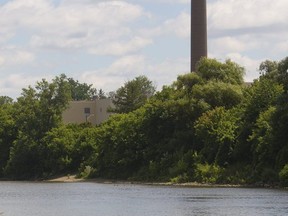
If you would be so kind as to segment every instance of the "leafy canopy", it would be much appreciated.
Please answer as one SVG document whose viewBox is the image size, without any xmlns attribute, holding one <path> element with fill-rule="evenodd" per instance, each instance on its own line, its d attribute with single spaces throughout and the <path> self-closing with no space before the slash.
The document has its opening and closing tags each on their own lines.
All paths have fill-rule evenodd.
<svg viewBox="0 0 288 216">
<path fill-rule="evenodd" d="M 124 84 L 124 86 L 120 87 L 115 93 L 112 99 L 115 106 L 115 107 L 116 108 L 111 111 L 118 113 L 127 113 L 137 109 L 144 105 L 149 98 L 153 95 L 154 95 L 156 88 L 150 80 L 145 76 L 139 76 L 129 81 Z"/>
</svg>

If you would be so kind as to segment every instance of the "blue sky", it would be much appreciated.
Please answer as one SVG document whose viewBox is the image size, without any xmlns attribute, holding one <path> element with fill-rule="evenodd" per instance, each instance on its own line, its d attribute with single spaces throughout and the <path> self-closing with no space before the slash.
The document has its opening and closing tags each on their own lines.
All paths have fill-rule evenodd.
<svg viewBox="0 0 288 216">
<path fill-rule="evenodd" d="M 139 75 L 145 75 L 156 84 L 159 90 L 164 85 L 169 85 L 176 79 L 177 75 L 189 72 L 190 46 L 190 0 L 61 0 L 0 0 L 0 95 L 5 95 L 15 98 L 21 95 L 21 89 L 33 84 L 43 78 L 49 80 L 62 73 L 79 81 L 94 85 L 97 89 L 101 88 L 107 92 L 115 90 L 125 82 Z M 257 69 L 260 63 L 266 59 L 275 60 L 280 60 L 287 56 L 288 50 L 288 0 L 207 0 L 208 10 L 208 47 L 209 57 L 223 61 L 229 58 L 246 68 L 245 81 L 251 81 L 259 76 Z"/>
</svg>

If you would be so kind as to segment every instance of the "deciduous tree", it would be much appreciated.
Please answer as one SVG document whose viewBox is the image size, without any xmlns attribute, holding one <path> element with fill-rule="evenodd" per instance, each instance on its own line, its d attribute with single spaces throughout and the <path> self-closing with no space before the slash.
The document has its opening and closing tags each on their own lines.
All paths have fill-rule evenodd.
<svg viewBox="0 0 288 216">
<path fill-rule="evenodd" d="M 115 109 L 113 109 L 113 112 L 120 113 L 126 113 L 130 112 L 139 108 L 146 103 L 147 100 L 155 93 L 155 89 L 156 89 L 152 82 L 145 76 L 139 76 L 129 81 L 124 84 L 124 86 L 120 87 L 116 92 L 113 99 L 113 102 L 115 106 Z"/>
</svg>

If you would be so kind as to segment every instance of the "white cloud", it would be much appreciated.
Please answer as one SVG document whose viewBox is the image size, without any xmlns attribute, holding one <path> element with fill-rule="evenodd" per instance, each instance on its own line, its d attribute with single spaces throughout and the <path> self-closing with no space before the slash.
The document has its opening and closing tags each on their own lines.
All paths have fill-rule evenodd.
<svg viewBox="0 0 288 216">
<path fill-rule="evenodd" d="M 229 52 L 240 52 L 246 49 L 246 44 L 242 41 L 238 39 L 232 37 L 226 36 L 227 37 L 215 38 L 217 39 L 212 39 L 210 43 L 211 45 L 212 46 L 208 48 L 210 48 L 219 54 L 223 54 Z"/>
<path fill-rule="evenodd" d="M 208 5 L 209 25 L 211 28 L 224 29 L 236 29 L 256 27 L 260 27 L 273 25 L 278 23 L 285 24 L 288 18 L 287 8 L 288 8 L 288 0 L 277 0 L 273 1 L 269 0 L 243 0 L 239 1 L 233 0 L 219 0 Z"/>
<path fill-rule="evenodd" d="M 14 27 L 24 26 L 22 27 L 34 28 L 40 31 L 56 33 L 54 31 L 63 30 L 76 31 L 71 28 L 84 28 L 92 24 L 97 27 L 102 26 L 116 26 L 125 22 L 130 22 L 143 15 L 142 7 L 122 1 L 104 1 L 93 4 L 84 3 L 75 5 L 73 2 L 67 1 L 55 7 L 50 0 L 29 0 L 25 1 L 21 0 L 8 1 L 10 2 L 1 7 L 1 14 L 6 16 L 7 20 L 2 20 L 3 23 L 18 24 Z"/>
<path fill-rule="evenodd" d="M 10 32 L 6 29 L 2 29 L 4 28 L 0 29 L 0 44 L 7 42 L 9 39 L 13 37 L 13 33 Z"/>
<path fill-rule="evenodd" d="M 113 41 L 106 44 L 99 44 L 99 45 L 95 47 L 90 49 L 90 52 L 95 54 L 102 55 L 124 55 L 128 53 L 134 52 L 152 43 L 152 40 L 150 39 L 143 38 L 139 37 L 135 37 L 131 39 L 130 40 L 121 42 L 119 41 Z"/>
<path fill-rule="evenodd" d="M 182 12 L 176 17 L 169 19 L 165 21 L 160 25 L 156 27 L 152 28 L 140 29 L 140 33 L 145 35 L 149 37 L 152 37 L 166 35 L 175 35 L 180 38 L 186 38 L 190 37 L 190 27 L 189 29 L 190 23 L 190 15 L 185 12 Z"/>
<path fill-rule="evenodd" d="M 223 62 L 228 59 L 232 60 L 232 61 L 237 63 L 241 66 L 244 67 L 245 71 L 244 80 L 248 82 L 252 82 L 255 79 L 259 78 L 259 71 L 258 71 L 260 63 L 264 61 L 266 59 L 254 59 L 246 55 L 244 55 L 240 53 L 234 52 L 229 52 L 231 53 L 227 53 L 224 55 L 220 55 L 212 53 L 208 53 L 211 58 L 214 58 L 221 62 Z"/>
<path fill-rule="evenodd" d="M 176 81 L 178 75 L 181 74 L 189 73 L 188 68 L 190 68 L 190 58 L 177 58 L 175 59 L 166 59 L 163 61 L 159 63 L 155 64 L 151 64 L 149 67 L 148 73 L 152 80 L 154 80 L 157 85 L 159 90 L 160 90 L 163 85 L 170 85 L 175 81 Z"/>
<path fill-rule="evenodd" d="M 44 77 L 37 76 L 33 76 L 29 75 L 22 73 L 24 74 L 6 74 L 6 76 L 5 77 L 0 79 L 0 95 L 6 95 L 13 98 L 19 97 L 21 92 L 22 88 L 27 88 L 29 85 L 34 86 L 36 82 L 41 80 Z"/>
<path fill-rule="evenodd" d="M 288 53 L 288 40 L 286 39 L 287 40 L 283 40 L 279 42 L 275 45 L 275 47 L 273 51 L 276 52 L 284 52 Z"/>
<path fill-rule="evenodd" d="M 213 57 L 219 59 L 229 58 L 234 61 L 245 67 L 247 71 L 245 78 L 245 80 L 250 81 L 259 77 L 258 67 L 261 62 L 266 59 L 279 60 L 287 55 L 288 47 L 287 36 L 288 38 L 288 25 L 286 21 L 288 18 L 287 7 L 288 9 L 288 0 L 277 0 L 273 1 L 267 0 L 243 0 L 239 1 L 233 0 L 218 0 L 208 4 L 208 32 L 210 37 L 209 44 L 210 57 Z"/>
<path fill-rule="evenodd" d="M 107 91 L 116 89 L 126 81 L 144 73 L 160 87 L 164 84 L 169 84 L 176 79 L 177 74 L 188 72 L 189 63 L 190 11 L 191 0 L 51 0 L 4 0 L 8 3 L 0 3 L 0 75 L 1 79 L 0 86 L 1 92 L 14 92 L 21 87 L 26 87 L 30 79 L 35 81 L 33 74 L 39 74 L 37 80 L 64 71 L 67 75 L 84 82 L 91 83 Z M 247 73 L 245 79 L 249 81 L 258 77 L 257 69 L 261 61 L 266 59 L 279 60 L 288 54 L 288 25 L 287 0 L 240 0 L 207 0 L 208 8 L 209 57 L 224 60 L 229 58 L 246 67 Z M 6 76 L 7 70 L 12 75 Z M 171 51 L 167 51 L 169 45 Z"/>
<path fill-rule="evenodd" d="M 264 35 L 261 36 L 261 40 L 259 40 L 259 35 L 250 34 L 243 35 L 227 36 L 212 38 L 208 41 L 209 43 L 209 49 L 213 51 L 214 55 L 216 52 L 218 56 L 227 54 L 225 53 L 237 52 L 239 53 L 244 52 L 267 48 L 268 50 L 271 46 L 271 43 L 268 42 L 271 40 L 271 37 Z"/>
<path fill-rule="evenodd" d="M 123 85 L 125 81 L 132 79 L 140 75 L 145 75 L 152 81 L 156 84 L 159 91 L 163 85 L 170 85 L 174 81 L 175 81 L 179 73 L 188 73 L 187 68 L 189 68 L 189 59 L 177 58 L 179 59 L 167 59 L 162 62 L 156 63 L 140 55 L 131 55 L 129 56 L 125 56 L 119 59 L 112 63 L 109 67 L 105 68 L 101 68 L 97 70 L 93 71 L 87 71 L 82 73 L 77 79 L 83 82 L 92 83 L 98 89 L 102 88 L 105 91 L 109 91 L 118 89 L 119 87 Z"/>
<path fill-rule="evenodd" d="M 91 49 L 110 45 L 110 40 L 124 40 L 125 46 L 118 46 L 114 44 L 115 52 L 122 52 L 118 49 L 124 48 L 124 54 L 132 48 L 126 47 L 130 45 L 142 46 L 149 43 L 144 43 L 144 37 L 140 45 L 140 39 L 131 38 L 132 30 L 129 24 L 146 14 L 140 6 L 128 3 L 124 1 L 103 1 L 95 3 L 86 3 L 75 1 L 65 1 L 61 4 L 57 6 L 53 5 L 51 1 L 47 0 L 29 0 L 27 1 L 19 0 L 10 1 L 0 8 L 0 15 L 6 18 L 0 20 L 0 25 L 5 27 L 11 31 L 17 32 L 18 29 L 24 29 L 32 34 L 31 39 L 31 43 L 34 47 L 61 48 L 78 48 Z"/>
<path fill-rule="evenodd" d="M 92 78 L 94 77 L 108 76 L 107 77 L 108 84 L 111 77 L 118 77 L 118 79 L 122 80 L 129 77 L 137 76 L 137 74 L 141 74 L 145 72 L 147 66 L 146 65 L 146 61 L 144 56 L 140 55 L 127 55 L 129 56 L 124 56 L 117 59 L 111 64 L 108 67 L 99 69 L 95 71 L 89 71 L 82 73 L 81 78 L 81 79 L 86 80 L 94 80 L 99 84 L 102 86 L 106 84 L 104 83 L 98 83 L 97 80 Z"/>
<path fill-rule="evenodd" d="M 190 37 L 190 27 L 189 29 L 190 23 L 190 15 L 184 12 L 182 13 L 174 19 L 167 20 L 164 24 L 164 29 L 169 32 L 172 32 L 178 36 L 181 37 L 185 38 Z"/>
<path fill-rule="evenodd" d="M 133 55 L 129 56 L 125 56 L 118 59 L 114 62 L 112 63 L 110 67 L 107 68 L 107 71 L 109 71 L 111 75 L 112 74 L 119 76 L 124 75 L 124 72 L 126 75 L 130 74 L 134 75 L 133 74 L 137 73 L 137 71 L 142 71 L 142 73 L 146 65 L 145 64 L 145 57 L 141 55 Z"/>
<path fill-rule="evenodd" d="M 165 4 L 170 3 L 174 3 L 183 4 L 187 4 L 191 2 L 191 0 L 144 0 L 148 2 L 150 1 L 151 3 L 152 1 L 154 2 L 167 3 Z M 136 1 L 138 0 L 134 0 Z"/>
<path fill-rule="evenodd" d="M 34 54 L 30 52 L 23 50 L 16 49 L 15 47 L 12 47 L 8 48 L 0 49 L 0 66 L 12 66 L 25 64 L 34 62 L 35 58 Z"/>
<path fill-rule="evenodd" d="M 260 63 L 264 61 L 264 59 L 258 60 L 253 59 L 246 56 L 244 56 L 238 53 L 229 53 L 228 55 L 227 53 L 227 58 L 228 58 L 236 62 L 242 66 L 246 69 L 245 80 L 246 81 L 250 82 L 259 77 L 259 71 L 258 71 Z"/>
<path fill-rule="evenodd" d="M 5 62 L 5 58 L 4 57 L 0 55 L 0 67 L 2 64 L 3 66 Z"/>
</svg>

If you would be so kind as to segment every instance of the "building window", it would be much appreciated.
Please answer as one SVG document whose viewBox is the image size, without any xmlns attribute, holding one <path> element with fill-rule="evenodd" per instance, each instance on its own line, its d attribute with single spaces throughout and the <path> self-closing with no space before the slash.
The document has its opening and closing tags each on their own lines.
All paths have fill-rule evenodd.
<svg viewBox="0 0 288 216">
<path fill-rule="evenodd" d="M 90 108 L 84 108 L 84 113 L 86 114 L 90 114 Z"/>
</svg>

